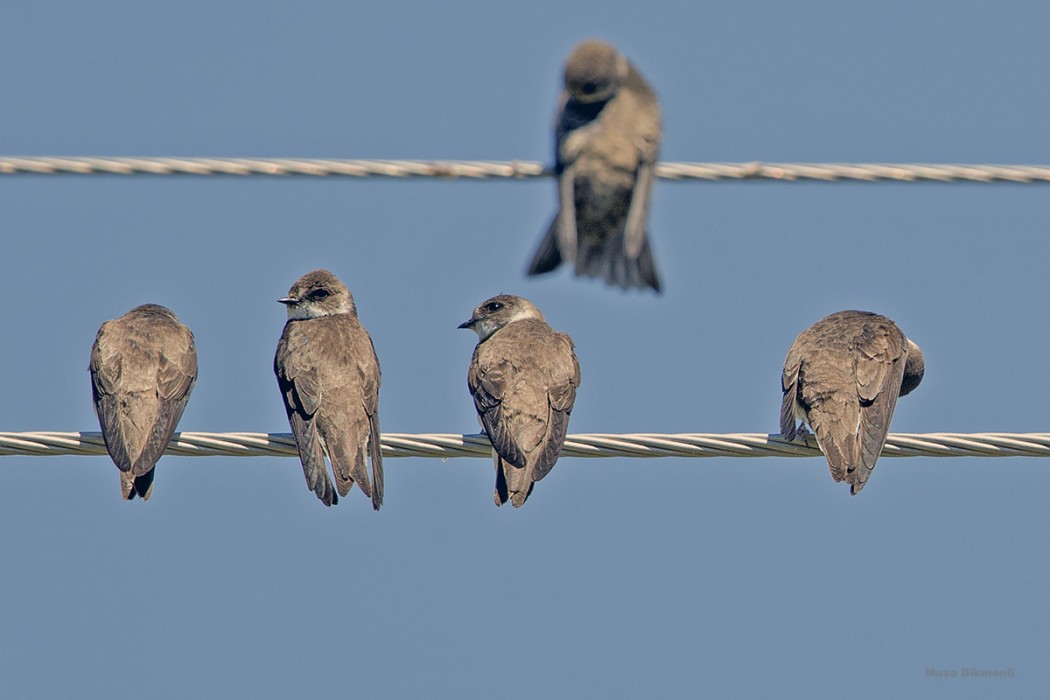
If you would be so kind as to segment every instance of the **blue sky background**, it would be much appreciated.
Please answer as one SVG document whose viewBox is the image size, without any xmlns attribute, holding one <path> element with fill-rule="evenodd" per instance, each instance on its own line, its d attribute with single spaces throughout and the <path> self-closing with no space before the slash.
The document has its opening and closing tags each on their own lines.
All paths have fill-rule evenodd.
<svg viewBox="0 0 1050 700">
<path fill-rule="evenodd" d="M 883 459 L 861 497 L 832 482 L 823 459 L 563 460 L 520 511 L 492 507 L 492 465 L 486 460 L 389 459 L 386 505 L 377 515 L 358 492 L 326 510 L 307 489 L 296 459 L 163 458 L 151 502 L 122 503 L 115 469 L 107 457 L 7 458 L 0 461 L 0 679 L 10 697 L 290 697 L 355 694 L 374 697 L 1035 697 L 1050 688 L 1046 461 L 1034 459 Z M 650 225 L 666 294 L 622 293 L 568 274 L 526 280 L 522 270 L 555 208 L 553 182 L 8 176 L 0 178 L 3 254 L 0 430 L 96 430 L 86 365 L 97 326 L 144 301 L 169 305 L 197 334 L 201 377 L 181 422 L 182 430 L 288 432 L 270 363 L 285 317 L 277 300 L 304 271 L 328 266 L 351 287 L 382 363 L 381 423 L 386 432 L 477 432 L 464 378 L 476 336 L 455 328 L 479 301 L 499 292 L 524 294 L 575 339 L 583 375 L 570 432 L 776 432 L 781 364 L 795 334 L 830 312 L 853 307 L 889 314 L 927 353 L 925 383 L 898 405 L 893 428 L 901 432 L 1047 431 L 1046 318 L 1049 192 L 1045 186 L 657 182 Z M 584 37 L 608 38 L 634 60 L 662 97 L 665 161 L 1050 162 L 1049 9 L 1044 3 L 581 3 L 152 3 L 103 1 L 10 3 L 0 9 L 0 152 L 8 154 L 551 160 L 553 119 L 563 57 Z M 1013 679 L 926 679 L 925 669 L 1014 668 Z"/>
</svg>

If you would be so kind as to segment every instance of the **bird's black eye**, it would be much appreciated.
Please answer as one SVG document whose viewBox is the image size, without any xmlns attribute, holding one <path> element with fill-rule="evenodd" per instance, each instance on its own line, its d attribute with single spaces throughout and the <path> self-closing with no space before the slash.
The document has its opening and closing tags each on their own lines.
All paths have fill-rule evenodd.
<svg viewBox="0 0 1050 700">
<path fill-rule="evenodd" d="M 496 312 L 503 308 L 503 304 L 500 302 L 491 302 L 485 305 L 485 310 L 491 313 L 495 313 Z"/>
<path fill-rule="evenodd" d="M 331 294 L 328 290 L 321 288 L 323 289 L 316 289 L 308 293 L 307 297 L 314 301 L 319 301 L 328 298 Z"/>
<path fill-rule="evenodd" d="M 598 88 L 598 84 L 593 81 L 586 81 L 582 86 L 582 92 L 585 94 L 592 94 L 596 92 Z"/>
</svg>

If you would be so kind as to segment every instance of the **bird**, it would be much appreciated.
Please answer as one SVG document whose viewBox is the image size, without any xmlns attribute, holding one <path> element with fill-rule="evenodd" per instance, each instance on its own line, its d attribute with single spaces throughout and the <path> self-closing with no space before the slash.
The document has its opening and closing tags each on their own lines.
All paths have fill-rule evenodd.
<svg viewBox="0 0 1050 700">
<path fill-rule="evenodd" d="M 94 405 L 108 453 L 120 471 L 121 493 L 124 500 L 133 500 L 136 495 L 147 501 L 152 494 L 156 464 L 171 440 L 186 406 L 198 374 L 196 345 L 193 334 L 168 308 L 155 304 L 143 304 L 132 309 L 119 318 L 104 322 L 99 329 L 92 347 L 89 366 Z"/>
<path fill-rule="evenodd" d="M 381 375 L 379 363 L 371 338 L 359 321 L 354 300 L 346 286 L 329 270 L 314 270 L 304 275 L 293 284 L 287 296 L 276 300 L 287 307 L 287 319 L 274 357 L 274 369 L 308 486 L 325 506 L 337 504 L 340 496 L 346 496 L 355 482 L 370 499 L 375 511 L 383 504 L 384 486 L 378 408 Z M 335 479 L 334 489 L 326 467 L 325 456 L 330 460 Z M 366 456 L 371 464 L 371 483 L 366 466 Z"/>
<path fill-rule="evenodd" d="M 566 61 L 555 131 L 555 170 L 559 207 L 526 271 L 530 276 L 553 271 L 563 262 L 575 264 L 575 275 L 602 278 L 609 284 L 623 288 L 651 288 L 659 294 L 661 285 L 647 235 L 649 202 L 662 135 L 660 108 L 656 94 L 632 63 L 613 46 L 601 40 L 587 40 L 576 46 Z"/>
<path fill-rule="evenodd" d="M 581 378 L 573 342 L 567 334 L 554 331 L 546 322 L 540 310 L 524 297 L 502 294 L 482 302 L 459 328 L 473 330 L 479 335 L 468 372 L 468 385 L 481 424 L 493 447 L 496 476 L 494 499 L 498 507 L 510 501 L 514 507 L 521 507 L 532 492 L 535 484 L 549 473 L 558 459 L 566 437 L 569 419 Z"/>
<path fill-rule="evenodd" d="M 867 482 L 886 441 L 897 399 L 911 392 L 921 383 L 925 368 L 924 356 L 918 345 L 911 340 L 887 317 L 867 311 L 846 310 L 829 315 L 798 335 L 787 354 L 782 375 L 783 397 L 780 416 L 780 432 L 789 442 L 806 435 L 805 425 L 810 426 L 827 461 L 834 481 L 850 483 L 852 495 L 858 494 Z"/>
</svg>

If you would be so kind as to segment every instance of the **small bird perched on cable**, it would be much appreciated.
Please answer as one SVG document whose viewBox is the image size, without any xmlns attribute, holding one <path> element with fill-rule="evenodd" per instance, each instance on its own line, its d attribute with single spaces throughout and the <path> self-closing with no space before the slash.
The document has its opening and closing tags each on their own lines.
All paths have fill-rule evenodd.
<svg viewBox="0 0 1050 700">
<path fill-rule="evenodd" d="M 315 270 L 303 276 L 293 284 L 287 296 L 277 301 L 287 306 L 288 317 L 275 354 L 274 369 L 308 486 L 327 507 L 336 504 L 339 496 L 346 496 L 355 482 L 370 497 L 375 511 L 382 505 L 384 488 L 378 409 L 381 378 L 379 363 L 370 336 L 359 321 L 354 300 L 346 286 L 328 270 Z M 325 462 L 327 454 L 336 480 L 334 489 Z M 366 466 L 366 456 L 371 464 L 371 484 Z"/>
<path fill-rule="evenodd" d="M 782 378 L 783 398 L 780 417 L 780 433 L 789 441 L 805 434 L 805 424 L 811 426 L 836 482 L 847 481 L 854 496 L 864 487 L 885 445 L 897 399 L 909 393 L 919 385 L 924 373 L 924 356 L 918 345 L 906 337 L 892 320 L 874 313 L 849 310 L 829 315 L 801 333 L 792 344 L 785 361 Z M 800 429 L 796 420 L 804 421 Z"/>
<path fill-rule="evenodd" d="M 607 283 L 627 289 L 649 287 L 660 293 L 661 285 L 647 237 L 647 221 L 650 197 L 662 134 L 660 110 L 656 95 L 634 66 L 613 45 L 592 39 L 577 46 L 567 59 L 556 127 L 555 172 L 557 177 L 559 208 L 529 266 L 529 276 L 552 271 L 563 262 L 575 264 L 575 275 L 604 278 Z"/>
<path fill-rule="evenodd" d="M 468 373 L 468 385 L 481 423 L 493 447 L 496 472 L 495 502 L 498 507 L 510 500 L 515 508 L 523 505 L 537 482 L 549 473 L 558 459 L 566 436 L 569 418 L 580 382 L 580 370 L 571 338 L 552 329 L 545 321 L 539 309 L 526 299 L 509 294 L 489 298 L 475 309 L 470 319 L 458 327 L 476 331 L 479 339 L 474 351 Z"/>
<path fill-rule="evenodd" d="M 154 304 L 145 304 L 134 308 L 119 318 L 102 324 L 93 343 L 89 367 L 95 409 L 108 453 L 120 471 L 122 497 L 129 501 L 137 495 L 146 501 L 152 494 L 156 463 L 166 449 L 176 429 L 197 377 L 197 356 L 193 334 L 168 308 Z"/>
</svg>

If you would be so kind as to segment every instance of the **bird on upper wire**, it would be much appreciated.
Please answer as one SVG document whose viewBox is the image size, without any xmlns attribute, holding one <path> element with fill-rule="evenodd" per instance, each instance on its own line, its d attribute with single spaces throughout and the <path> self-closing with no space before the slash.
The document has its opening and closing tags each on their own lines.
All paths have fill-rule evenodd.
<svg viewBox="0 0 1050 700">
<path fill-rule="evenodd" d="M 588 40 L 575 47 L 565 63 L 563 88 L 555 128 L 555 173 L 557 181 L 558 209 L 528 267 L 528 276 L 551 272 L 563 263 L 573 264 L 576 276 L 596 277 L 621 288 L 650 288 L 659 293 L 662 287 L 647 235 L 649 205 L 662 134 L 660 106 L 653 90 L 632 63 L 613 46 L 603 41 Z"/>
</svg>

